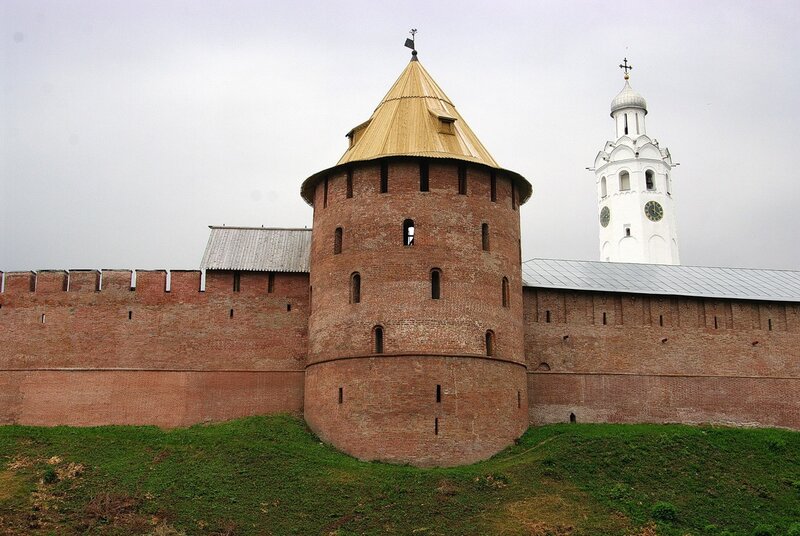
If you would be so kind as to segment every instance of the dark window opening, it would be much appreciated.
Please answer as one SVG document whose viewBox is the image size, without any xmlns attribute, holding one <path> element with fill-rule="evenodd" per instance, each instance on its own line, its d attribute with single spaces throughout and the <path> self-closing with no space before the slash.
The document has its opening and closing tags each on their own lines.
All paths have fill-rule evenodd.
<svg viewBox="0 0 800 536">
<path fill-rule="evenodd" d="M 663 315 L 659 315 L 659 325 L 663 327 L 664 326 L 664 322 Z"/>
<path fill-rule="evenodd" d="M 514 184 L 512 180 L 511 185 L 511 205 L 513 210 L 516 210 L 517 208 L 516 189 Z"/>
<path fill-rule="evenodd" d="M 519 410 L 521 407 L 521 391 L 518 390 L 517 393 L 517 404 Z"/>
<path fill-rule="evenodd" d="M 47 315 L 43 314 L 41 316 L 41 322 L 43 325 L 46 321 L 46 316 Z"/>
<path fill-rule="evenodd" d="M 545 313 L 545 321 L 546 323 L 550 323 L 551 321 L 551 312 L 548 310 L 546 310 Z"/>
<path fill-rule="evenodd" d="M 773 328 L 772 320 L 770 319 L 768 319 L 768 330 L 770 330 L 770 332 Z"/>
<path fill-rule="evenodd" d="M 458 172 L 458 193 L 461 195 L 467 195 L 467 173 L 466 166 L 459 164 L 457 174 Z"/>
<path fill-rule="evenodd" d="M 436 269 L 431 270 L 430 276 L 431 284 L 431 299 L 440 299 L 441 293 L 441 270 L 434 268 Z"/>
<path fill-rule="evenodd" d="M 491 202 L 496 202 L 497 195 L 497 184 L 496 175 L 493 170 L 490 175 L 490 198 Z"/>
<path fill-rule="evenodd" d="M 714 318 L 714 329 L 718 329 L 718 319 L 715 315 Z"/>
<path fill-rule="evenodd" d="M 485 348 L 487 356 L 495 356 L 495 333 L 491 330 L 487 330 L 485 337 Z"/>
<path fill-rule="evenodd" d="M 626 113 L 624 116 L 624 134 L 626 134 L 626 136 L 629 132 L 628 123 L 628 116 Z"/>
<path fill-rule="evenodd" d="M 436 402 L 439 403 L 440 403 L 442 398 L 442 393 L 441 386 L 442 385 L 438 384 L 436 386 Z"/>
<path fill-rule="evenodd" d="M 350 302 L 355 304 L 356 303 L 360 303 L 361 293 L 361 278 L 359 272 L 354 272 L 351 276 L 351 283 Z"/>
<path fill-rule="evenodd" d="M 574 413 L 570 413 L 569 419 L 570 423 L 576 423 L 576 417 Z"/>
<path fill-rule="evenodd" d="M 132 320 L 132 311 L 129 311 L 128 314 L 128 319 L 131 320 Z"/>
<path fill-rule="evenodd" d="M 380 168 L 380 193 L 388 193 L 388 181 L 389 171 L 387 162 L 382 162 Z"/>
<path fill-rule="evenodd" d="M 420 164 L 420 192 L 429 192 L 429 165 L 427 161 L 421 161 Z"/>
<path fill-rule="evenodd" d="M 602 323 L 603 325 L 607 325 L 607 314 L 608 313 L 604 312 L 602 314 Z"/>
<path fill-rule="evenodd" d="M 342 245 L 343 231 L 341 227 L 337 227 L 335 230 L 334 243 L 334 254 L 340 254 L 342 251 Z"/>
<path fill-rule="evenodd" d="M 510 303 L 509 286 L 509 281 L 507 277 L 503 277 L 502 282 L 502 307 L 509 307 Z"/>
<path fill-rule="evenodd" d="M 437 416 L 434 421 L 434 431 L 435 435 L 438 435 L 439 431 L 439 421 Z"/>
<path fill-rule="evenodd" d="M 625 230 L 626 237 L 630 237 L 631 235 L 631 231 L 630 227 L 626 227 Z"/>
<path fill-rule="evenodd" d="M 655 184 L 654 173 L 652 170 L 647 170 L 645 173 L 646 185 L 646 189 L 651 191 L 656 189 L 655 188 Z"/>
<path fill-rule="evenodd" d="M 234 309 L 230 309 L 229 314 L 229 318 L 231 318 L 232 319 L 234 315 Z"/>
<path fill-rule="evenodd" d="M 346 198 L 353 198 L 353 169 L 348 169 L 346 173 Z"/>
<path fill-rule="evenodd" d="M 343 387 L 339 387 L 338 390 L 338 403 L 341 404 L 343 403 Z"/>
<path fill-rule="evenodd" d="M 403 223 L 403 246 L 412 246 L 414 243 L 415 225 L 413 219 L 406 219 Z"/>
<path fill-rule="evenodd" d="M 323 208 L 326 208 L 328 203 L 328 179 L 327 176 L 324 180 L 323 191 Z"/>
<path fill-rule="evenodd" d="M 382 354 L 384 351 L 384 335 L 382 326 L 375 326 L 373 330 L 374 346 L 374 353 L 378 354 Z"/>
<path fill-rule="evenodd" d="M 286 308 L 287 312 L 290 312 L 291 310 L 291 304 L 287 303 Z"/>
<path fill-rule="evenodd" d="M 539 364 L 536 370 L 543 371 L 549 371 L 552 369 L 551 368 L 548 363 L 544 362 L 543 362 Z"/>
<path fill-rule="evenodd" d="M 240 290 L 240 284 L 241 276 L 240 272 L 234 272 L 233 275 L 233 291 L 235 292 L 239 292 Z"/>
<path fill-rule="evenodd" d="M 274 272 L 270 272 L 268 273 L 268 277 L 267 292 L 269 293 L 273 293 L 274 291 L 275 276 Z"/>
<path fill-rule="evenodd" d="M 487 223 L 483 223 L 481 227 L 482 239 L 482 247 L 483 251 L 489 251 L 490 247 L 489 236 L 489 226 Z"/>
</svg>

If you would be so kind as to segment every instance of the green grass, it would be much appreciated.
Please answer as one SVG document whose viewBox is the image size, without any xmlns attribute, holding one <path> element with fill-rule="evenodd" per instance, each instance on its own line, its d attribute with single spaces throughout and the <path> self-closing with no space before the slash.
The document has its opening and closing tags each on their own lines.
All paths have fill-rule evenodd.
<svg viewBox="0 0 800 536">
<path fill-rule="evenodd" d="M 151 427 L 45 428 L 0 426 L 0 534 L 206 534 L 267 535 L 355 534 L 662 535 L 720 535 L 787 534 L 800 519 L 800 434 L 788 431 L 652 425 L 557 425 L 531 428 L 516 445 L 486 462 L 460 468 L 428 469 L 360 462 L 322 444 L 293 416 L 246 418 L 228 423 L 164 431 Z"/>
</svg>

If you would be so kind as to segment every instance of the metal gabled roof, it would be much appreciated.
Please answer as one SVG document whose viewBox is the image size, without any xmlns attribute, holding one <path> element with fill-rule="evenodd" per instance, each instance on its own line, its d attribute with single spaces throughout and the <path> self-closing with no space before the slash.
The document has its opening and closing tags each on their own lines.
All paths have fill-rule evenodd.
<svg viewBox="0 0 800 536">
<path fill-rule="evenodd" d="M 206 249 L 201 262 L 201 270 L 212 270 L 267 271 L 276 272 L 309 272 L 309 261 L 311 241 L 311 229 L 254 228 L 244 227 L 220 227 L 210 226 L 211 231 Z"/>
<path fill-rule="evenodd" d="M 336 166 L 317 173 L 305 180 L 300 192 L 310 205 L 313 198 L 313 187 L 320 178 L 343 166 L 356 162 L 373 161 L 382 158 L 404 156 L 445 159 L 466 161 L 503 171 L 516 183 L 520 193 L 520 204 L 526 202 L 532 194 L 532 185 L 518 173 L 501 168 L 463 119 L 447 96 L 415 58 L 407 66 L 368 120 L 353 128 L 348 134 L 351 144 Z"/>
<path fill-rule="evenodd" d="M 523 263 L 522 269 L 525 286 L 532 287 L 641 294 L 788 302 L 800 302 L 800 272 L 796 271 L 685 266 L 543 259 L 532 259 Z"/>
</svg>

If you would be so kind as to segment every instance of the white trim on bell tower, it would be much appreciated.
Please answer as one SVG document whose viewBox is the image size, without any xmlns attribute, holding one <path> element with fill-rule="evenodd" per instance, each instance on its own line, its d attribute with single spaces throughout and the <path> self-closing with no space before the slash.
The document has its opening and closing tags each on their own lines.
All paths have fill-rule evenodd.
<svg viewBox="0 0 800 536">
<path fill-rule="evenodd" d="M 614 121 L 615 141 L 608 141 L 595 158 L 594 167 L 598 199 L 599 241 L 601 261 L 676 265 L 680 264 L 672 189 L 672 169 L 675 165 L 667 148 L 660 148 L 658 141 L 647 136 L 645 120 L 647 108 L 645 99 L 630 87 L 628 71 L 633 68 L 625 60 L 621 66 L 625 71 L 625 83 L 622 90 L 611 102 L 611 116 Z"/>
</svg>

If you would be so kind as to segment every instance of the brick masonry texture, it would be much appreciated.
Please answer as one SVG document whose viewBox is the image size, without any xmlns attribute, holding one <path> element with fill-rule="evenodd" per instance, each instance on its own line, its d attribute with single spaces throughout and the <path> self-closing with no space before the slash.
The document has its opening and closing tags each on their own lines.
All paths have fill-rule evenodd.
<svg viewBox="0 0 800 536">
<path fill-rule="evenodd" d="M 572 412 L 582 422 L 676 422 L 774 426 L 800 428 L 800 409 L 797 404 L 800 385 L 800 307 L 796 304 L 639 295 L 525 288 L 524 292 L 526 353 L 529 376 L 530 419 L 532 424 L 567 421 Z"/>
<path fill-rule="evenodd" d="M 530 424 L 568 421 L 573 414 L 578 422 L 671 422 L 800 427 L 800 308 L 798 304 L 522 288 L 519 252 L 519 210 L 512 205 L 511 182 L 497 172 L 497 201 L 490 199 L 490 170 L 467 164 L 467 195 L 458 194 L 458 162 L 429 159 L 429 192 L 419 191 L 420 159 L 388 158 L 388 193 L 380 193 L 381 161 L 352 165 L 352 197 L 347 196 L 348 168 L 338 167 L 316 184 L 310 274 L 277 273 L 270 293 L 268 273 L 209 271 L 202 291 L 199 271 L 58 270 L 6 273 L 0 299 L 0 422 L 39 425 L 151 424 L 168 427 L 274 412 L 301 412 L 320 438 L 359 458 L 431 465 L 455 465 L 484 459 L 508 445 Z M 350 275 L 361 274 L 361 303 L 351 303 Z M 441 270 L 441 299 L 432 299 L 430 272 Z M 403 245 L 403 221 L 414 220 L 415 244 Z M 376 353 L 373 327 L 383 327 L 383 353 Z M 494 356 L 486 356 L 485 331 L 495 332 Z M 334 253 L 336 228 L 342 228 L 341 253 Z M 503 306 L 502 278 L 509 279 L 508 304 Z M 489 227 L 489 249 L 484 251 L 481 225 Z M 436 402 L 436 385 L 441 387 L 441 402 Z"/>
</svg>

